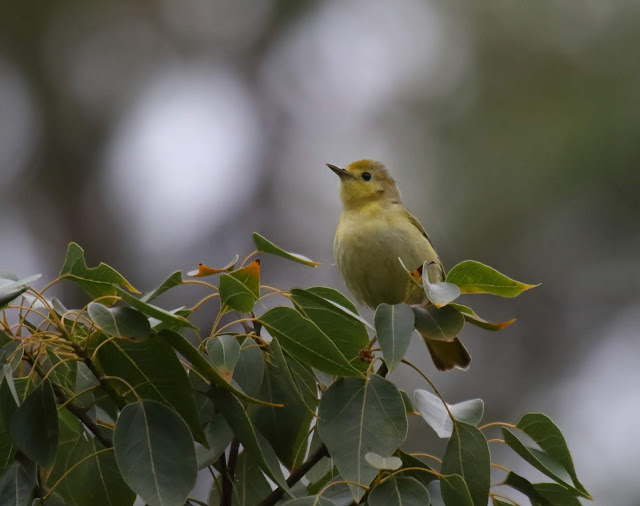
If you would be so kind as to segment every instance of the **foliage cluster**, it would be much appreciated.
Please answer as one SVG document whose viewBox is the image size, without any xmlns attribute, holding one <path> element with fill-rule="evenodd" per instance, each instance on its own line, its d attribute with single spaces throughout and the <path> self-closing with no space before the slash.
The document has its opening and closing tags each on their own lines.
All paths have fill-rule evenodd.
<svg viewBox="0 0 640 506">
<path fill-rule="evenodd" d="M 446 282 L 430 284 L 421 271 L 407 272 L 413 281 L 423 285 L 431 304 L 421 307 L 380 305 L 373 324 L 366 321 L 348 298 L 332 288 L 314 287 L 286 292 L 261 284 L 258 253 L 268 253 L 311 266 L 318 265 L 303 256 L 287 252 L 255 233 L 256 252 L 219 270 L 202 265 L 187 280 L 177 271 L 148 293 L 140 294 L 121 274 L 105 264 L 88 268 L 81 247 L 70 243 L 60 276 L 40 291 L 30 287 L 37 277 L 22 279 L 0 272 L 0 505 L 132 505 L 138 495 L 150 506 L 213 505 L 390 505 L 503 506 L 518 503 L 509 497 L 509 488 L 523 493 L 534 505 L 579 506 L 579 497 L 591 498 L 578 479 L 561 430 L 544 414 L 527 413 L 515 424 L 499 422 L 481 424 L 484 406 L 480 398 L 448 405 L 428 377 L 404 357 L 414 328 L 427 338 L 448 341 L 458 336 L 466 322 L 490 330 L 500 330 L 514 321 L 491 323 L 478 316 L 471 308 L 452 302 L 463 293 L 488 293 L 511 298 L 530 288 L 478 262 L 466 261 L 451 269 Z M 443 456 L 435 456 L 426 448 L 418 454 L 402 451 L 408 428 L 408 416 L 421 416 L 439 437 L 448 441 Z M 535 484 L 492 460 L 490 445 L 503 444 L 553 481 Z M 184 284 L 204 285 L 209 293 L 191 305 L 170 310 L 159 307 L 154 299 L 168 290 Z M 50 287 L 63 279 L 75 283 L 92 299 L 84 308 L 68 310 L 60 300 L 45 296 Z M 401 365 L 413 368 L 430 388 L 406 394 L 385 376 Z M 207 503 L 190 497 L 200 470 L 214 477 Z M 220 307 L 209 330 L 195 328 L 190 319 L 194 312 Z M 257 315 L 254 308 L 264 297 L 282 297 L 287 303 Z M 199 278 L 219 275 L 217 285 Z"/>
</svg>

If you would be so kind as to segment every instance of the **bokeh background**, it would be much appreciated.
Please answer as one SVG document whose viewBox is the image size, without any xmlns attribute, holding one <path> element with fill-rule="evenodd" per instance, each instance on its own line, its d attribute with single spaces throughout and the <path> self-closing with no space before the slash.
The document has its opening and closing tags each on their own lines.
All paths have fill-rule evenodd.
<svg viewBox="0 0 640 506">
<path fill-rule="evenodd" d="M 564 429 L 583 483 L 602 505 L 640 505 L 638 421 L 640 413 L 640 261 L 639 196 L 640 128 L 640 4 L 635 0 L 543 0 L 523 2 L 443 0 L 349 1 L 253 0 L 60 0 L 54 1 L 0 1 L 0 267 L 24 275 L 40 272 L 49 280 L 59 271 L 69 240 L 84 246 L 90 265 L 102 260 L 117 268 L 139 288 L 148 289 L 175 269 L 191 270 L 199 261 L 218 266 L 253 249 L 249 235 L 256 230 L 284 247 L 324 262 L 317 270 L 266 258 L 262 270 L 267 283 L 286 287 L 323 284 L 343 289 L 331 256 L 332 236 L 340 211 L 337 179 L 325 166 L 369 157 L 385 162 L 397 179 L 406 204 L 424 224 L 448 268 L 467 257 L 483 261 L 520 280 L 543 285 L 513 301 L 476 296 L 477 310 L 492 320 L 521 316 L 513 327 L 497 335 L 468 327 L 462 336 L 475 359 L 469 372 L 435 373 L 422 344 L 415 342 L 411 352 L 452 402 L 480 396 L 486 401 L 486 419 L 516 420 L 524 411 L 544 411 Z M 432 440 L 425 423 L 413 420 L 410 447 L 425 450 Z M 426 388 L 411 372 L 399 372 L 394 378 L 407 389 Z"/>
</svg>

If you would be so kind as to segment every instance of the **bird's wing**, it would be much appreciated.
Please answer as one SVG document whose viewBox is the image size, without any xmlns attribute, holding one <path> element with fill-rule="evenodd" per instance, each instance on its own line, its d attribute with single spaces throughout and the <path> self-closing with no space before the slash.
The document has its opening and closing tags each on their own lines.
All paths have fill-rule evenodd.
<svg viewBox="0 0 640 506">
<path fill-rule="evenodd" d="M 431 245 L 433 248 L 433 244 L 423 227 L 420 223 L 409 211 L 405 209 L 406 214 L 408 219 L 413 226 L 415 226 Z M 439 258 L 437 260 L 437 264 L 440 268 L 442 280 L 444 280 L 446 275 L 444 267 Z M 435 252 L 435 247 L 434 250 Z"/>
</svg>

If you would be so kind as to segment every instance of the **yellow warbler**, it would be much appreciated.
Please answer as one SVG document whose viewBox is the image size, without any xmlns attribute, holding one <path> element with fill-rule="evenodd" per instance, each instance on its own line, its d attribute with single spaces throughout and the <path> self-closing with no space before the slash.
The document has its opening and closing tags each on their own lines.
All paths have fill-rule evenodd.
<svg viewBox="0 0 640 506">
<path fill-rule="evenodd" d="M 341 168 L 327 163 L 327 166 L 340 177 L 340 192 L 343 208 L 334 239 L 334 253 L 337 265 L 347 286 L 357 299 L 374 309 L 381 303 L 394 304 L 402 303 L 417 304 L 429 303 L 423 290 L 410 282 L 398 259 L 402 259 L 405 266 L 412 270 L 422 266 L 425 261 L 430 263 L 428 275 L 430 282 L 444 281 L 444 268 L 425 231 L 418 221 L 403 205 L 395 182 L 382 163 L 370 160 L 359 160 Z M 455 367 L 467 368 L 471 360 L 463 344 L 456 338 L 452 341 L 433 340 L 423 336 L 436 367 L 441 370 L 449 370 Z"/>
</svg>

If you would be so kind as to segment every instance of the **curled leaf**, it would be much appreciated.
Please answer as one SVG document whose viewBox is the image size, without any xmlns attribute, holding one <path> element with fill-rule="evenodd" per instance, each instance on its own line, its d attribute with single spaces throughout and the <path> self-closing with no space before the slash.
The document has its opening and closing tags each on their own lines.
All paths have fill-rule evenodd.
<svg viewBox="0 0 640 506">
<path fill-rule="evenodd" d="M 232 270 L 239 259 L 239 256 L 236 254 L 234 258 L 225 266 L 221 268 L 215 268 L 209 267 L 202 263 L 199 264 L 197 270 L 188 271 L 187 275 L 191 277 L 203 277 L 229 271 Z"/>
</svg>

